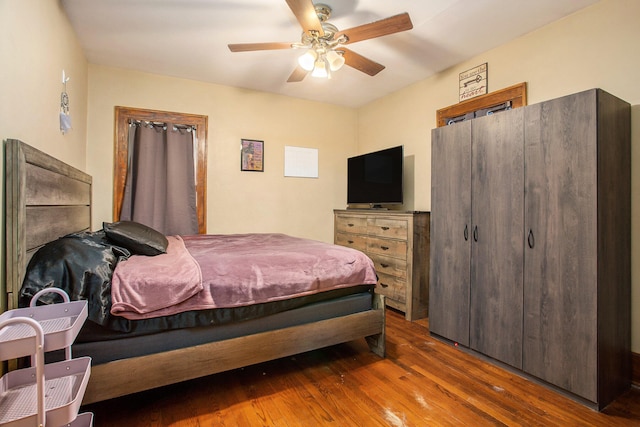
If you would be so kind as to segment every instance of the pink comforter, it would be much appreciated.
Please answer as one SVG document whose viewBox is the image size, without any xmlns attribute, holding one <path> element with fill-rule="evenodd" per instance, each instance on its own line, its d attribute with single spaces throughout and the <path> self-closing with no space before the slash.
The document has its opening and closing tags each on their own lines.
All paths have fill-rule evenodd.
<svg viewBox="0 0 640 427">
<path fill-rule="evenodd" d="M 362 284 L 376 284 L 376 276 L 372 261 L 365 254 L 353 249 L 280 234 L 238 234 L 234 235 L 215 235 L 169 236 L 168 253 L 152 257 L 134 256 L 117 264 L 112 281 L 112 314 L 135 320 L 169 315 L 192 310 L 242 306 L 279 300 Z"/>
</svg>

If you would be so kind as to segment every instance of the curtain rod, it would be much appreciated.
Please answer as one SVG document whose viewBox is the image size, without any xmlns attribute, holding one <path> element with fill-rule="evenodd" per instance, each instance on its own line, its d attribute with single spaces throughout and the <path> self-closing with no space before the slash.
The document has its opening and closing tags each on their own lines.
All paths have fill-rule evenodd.
<svg viewBox="0 0 640 427">
<path fill-rule="evenodd" d="M 162 122 L 158 122 L 146 121 L 130 119 L 129 122 L 130 126 L 135 125 L 144 125 L 150 127 L 159 126 L 157 127 L 162 127 L 166 130 L 168 123 Z M 174 132 L 178 130 L 194 131 L 197 129 L 196 125 L 172 124 Z"/>
</svg>

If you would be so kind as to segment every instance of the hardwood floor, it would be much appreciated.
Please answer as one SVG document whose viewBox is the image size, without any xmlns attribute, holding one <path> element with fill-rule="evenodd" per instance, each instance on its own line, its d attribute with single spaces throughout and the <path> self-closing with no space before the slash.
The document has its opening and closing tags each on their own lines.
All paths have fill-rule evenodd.
<svg viewBox="0 0 640 427">
<path fill-rule="evenodd" d="M 94 412 L 94 426 L 170 426 L 175 427 L 212 426 L 460 426 L 506 425 L 511 426 L 621 426 L 640 425 L 640 389 L 633 388 L 603 411 L 599 413 L 513 373 L 473 357 L 455 347 L 429 337 L 426 321 L 406 322 L 400 313 L 387 310 L 387 357 L 382 359 L 370 352 L 364 340 L 357 341 L 137 394 L 87 406 L 82 409 Z M 135 372 L 130 379 L 135 382 Z"/>
</svg>

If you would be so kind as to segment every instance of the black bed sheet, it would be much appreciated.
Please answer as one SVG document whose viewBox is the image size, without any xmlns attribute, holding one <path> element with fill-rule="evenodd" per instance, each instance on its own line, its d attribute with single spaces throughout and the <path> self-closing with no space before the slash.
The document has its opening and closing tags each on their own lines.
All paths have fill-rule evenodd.
<svg viewBox="0 0 640 427">
<path fill-rule="evenodd" d="M 332 300 L 355 294 L 366 293 L 370 294 L 374 291 L 372 285 L 360 285 L 352 287 L 333 290 L 316 294 L 285 300 L 253 305 L 244 307 L 224 308 L 206 310 L 190 311 L 170 316 L 139 320 L 122 319 L 122 324 L 128 324 L 127 331 L 112 330 L 92 322 L 86 322 L 80 332 L 75 343 L 116 340 L 125 337 L 131 337 L 149 335 L 168 330 L 189 328 L 219 326 L 259 319 L 275 314 L 296 309 L 302 307 L 324 301 Z"/>
<path fill-rule="evenodd" d="M 310 304 L 294 309 L 276 313 L 266 317 L 212 327 L 205 326 L 172 330 L 152 334 L 133 336 L 126 336 L 120 335 L 119 339 L 100 340 L 87 342 L 76 342 L 73 346 L 73 357 L 90 356 L 94 366 L 106 363 L 110 361 L 152 354 L 222 340 L 323 320 L 370 310 L 372 306 L 372 294 L 368 292 L 360 292 L 355 294 L 343 296 Z"/>
</svg>

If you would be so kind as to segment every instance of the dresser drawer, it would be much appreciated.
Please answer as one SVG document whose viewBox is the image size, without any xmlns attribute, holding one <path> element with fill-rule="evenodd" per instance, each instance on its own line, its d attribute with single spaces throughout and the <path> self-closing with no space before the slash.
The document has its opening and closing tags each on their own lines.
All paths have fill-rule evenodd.
<svg viewBox="0 0 640 427">
<path fill-rule="evenodd" d="M 393 258 L 377 254 L 371 254 L 370 258 L 374 261 L 375 268 L 377 273 L 382 273 L 397 277 L 406 280 L 407 276 L 407 264 L 406 260 L 398 258 Z"/>
<path fill-rule="evenodd" d="M 341 215 L 337 215 L 335 218 L 335 227 L 337 232 L 350 233 L 367 234 L 367 218 L 365 217 Z"/>
<path fill-rule="evenodd" d="M 407 240 L 399 240 L 385 239 L 373 237 L 369 237 L 367 240 L 367 252 L 374 254 L 379 254 L 395 258 L 406 260 L 407 254 Z"/>
<path fill-rule="evenodd" d="M 335 236 L 335 243 L 342 246 L 349 247 L 362 251 L 366 251 L 367 244 L 366 243 L 366 236 L 362 235 L 346 233 L 342 232 L 337 232 Z"/>
<path fill-rule="evenodd" d="M 374 291 L 393 300 L 404 304 L 406 301 L 406 281 L 400 278 L 382 273 L 378 273 L 378 283 Z"/>
<path fill-rule="evenodd" d="M 391 219 L 385 218 L 369 218 L 367 222 L 367 234 L 374 236 L 384 237 L 404 240 L 408 240 L 408 225 L 406 220 Z"/>
</svg>

